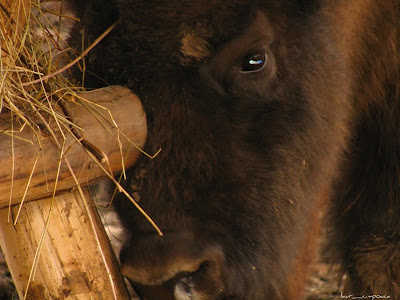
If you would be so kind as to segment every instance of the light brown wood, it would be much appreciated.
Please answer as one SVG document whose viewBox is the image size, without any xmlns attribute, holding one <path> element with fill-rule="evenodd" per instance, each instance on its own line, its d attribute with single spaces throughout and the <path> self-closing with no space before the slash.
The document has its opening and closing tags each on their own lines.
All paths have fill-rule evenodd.
<svg viewBox="0 0 400 300">
<path fill-rule="evenodd" d="M 85 130 L 78 133 L 88 141 L 106 154 L 108 161 L 101 164 L 107 170 L 111 169 L 115 176 L 122 168 L 121 152 L 125 159 L 125 166 L 130 166 L 139 158 L 140 152 L 122 133 L 126 134 L 129 139 L 139 147 L 143 147 L 146 141 L 147 131 L 146 118 L 140 100 L 129 89 L 119 86 L 111 86 L 106 88 L 81 94 L 87 99 L 91 100 L 104 107 L 109 109 L 115 121 L 119 128 L 116 127 L 107 110 L 97 107 L 98 112 L 93 112 L 94 108 L 89 109 L 73 101 L 66 105 L 69 114 L 73 117 L 73 121 Z M 0 121 L 0 208 L 8 206 L 11 197 L 12 204 L 19 203 L 23 196 L 36 159 L 37 159 L 35 170 L 27 191 L 25 201 L 43 198 L 53 194 L 60 154 L 60 150 L 54 142 L 51 136 L 42 134 L 38 137 L 26 125 L 21 133 L 16 133 L 14 138 L 14 159 L 12 155 L 12 140 L 10 136 L 1 134 L 1 131 L 10 130 L 10 121 L 6 114 L 1 114 Z M 104 173 L 71 135 L 67 135 L 65 147 L 66 156 L 80 183 L 84 186 L 93 180 L 106 177 Z M 76 185 L 64 161 L 62 163 L 57 187 L 58 191 L 67 191 Z M 33 141 L 32 145 L 17 137 Z M 14 179 L 11 171 L 14 162 Z M 14 123 L 14 130 L 19 129 Z M 121 141 L 122 153 L 119 145 Z M 13 184 L 12 194 L 11 192 L 12 180 Z"/>
<path fill-rule="evenodd" d="M 26 299 L 36 300 L 47 299 L 80 299 L 84 300 L 123 299 L 128 299 L 123 279 L 118 271 L 118 266 L 108 242 L 108 240 L 89 194 L 85 189 L 85 195 L 89 210 L 88 212 L 85 207 L 84 202 L 77 191 L 55 197 L 54 202 L 49 198 L 24 204 L 23 210 L 15 227 L 11 223 L 7 223 L 8 209 L 0 210 L 0 242 L 21 300 L 25 292 L 36 250 L 51 209 L 49 224 L 44 237 L 37 269 L 35 276 L 30 285 Z M 100 253 L 101 248 L 109 266 L 116 295 L 114 295 L 104 262 Z M 95 231 L 93 230 L 88 216 L 92 216 L 95 221 Z M 97 246 L 95 237 L 97 234 L 101 247 Z M 12 211 L 15 216 L 18 207 L 14 207 Z"/>
<path fill-rule="evenodd" d="M 140 155 L 140 151 L 132 145 L 133 141 L 139 148 L 144 146 L 147 134 L 146 119 L 139 99 L 128 89 L 118 86 L 113 86 L 83 94 L 81 96 L 107 108 L 91 108 L 83 102 L 70 100 L 64 106 L 64 110 L 83 131 L 75 129 L 75 133 L 66 135 L 64 151 L 57 187 L 57 195 L 54 199 L 45 197 L 53 194 L 60 157 L 60 146 L 63 142 L 58 131 L 57 141 L 43 129 L 39 135 L 26 126 L 19 129 L 17 121 L 12 126 L 10 115 L 4 109 L 0 115 L 0 209 L 0 230 L 0 244 L 21 300 L 27 290 L 27 298 L 32 300 L 63 299 L 101 300 L 106 299 L 128 299 L 124 281 L 118 270 L 118 265 L 91 198 L 87 190 L 83 188 L 84 199 L 75 188 L 77 184 L 71 175 L 70 166 L 81 186 L 106 175 L 77 141 L 76 136 L 94 149 L 102 159 L 101 166 L 116 175 L 122 168 L 123 164 L 127 167 L 132 165 Z M 0 0 L 0 30 L 4 39 L 12 39 L 14 45 L 19 44 L 20 34 L 24 32 L 30 4 L 29 0 Z M 2 43 L 1 60 L 2 66 L 13 70 L 16 55 Z M 26 196 L 15 227 L 13 223 L 20 205 L 11 207 L 12 217 L 10 221 L 8 205 L 20 203 L 26 190 Z M 36 251 L 40 254 L 35 275 L 27 288 Z M 40 249 L 38 247 L 43 231 L 44 235 L 43 243 Z M 47 229 L 45 224 L 51 210 Z M 10 134 L 12 128 L 14 132 L 11 139 Z M 31 172 L 33 177 L 28 185 Z M 126 134 L 130 141 L 121 134 Z M 125 159 L 122 164 L 121 154 Z"/>
<path fill-rule="evenodd" d="M 29 287 L 26 299 L 91 299 L 95 300 L 110 299 L 128 299 L 123 278 L 120 274 L 118 265 L 90 195 L 85 189 L 85 205 L 77 190 L 65 194 L 76 186 L 69 170 L 63 162 L 57 187 L 65 192 L 55 197 L 53 203 L 51 198 L 28 202 L 23 204 L 16 226 L 12 225 L 20 205 L 12 207 L 12 219 L 8 222 L 9 207 L 0 210 L 0 244 L 21 300 L 26 290 L 35 255 L 50 209 L 52 210 L 41 251 L 36 274 Z M 75 130 L 80 137 L 88 141 L 106 155 L 109 163 L 101 163 L 104 167 L 113 169 L 114 175 L 121 170 L 122 165 L 120 143 L 126 166 L 131 166 L 140 155 L 140 151 L 126 138 L 122 136 L 122 132 L 138 146 L 143 147 L 147 135 L 146 118 L 139 99 L 128 89 L 117 85 L 79 95 L 109 109 L 84 107 L 81 101 L 71 101 L 65 105 L 65 109 L 73 120 L 83 131 Z M 14 137 L 14 171 L 12 202 L 19 203 L 24 192 L 35 160 L 39 158 L 28 190 L 26 201 L 44 197 L 53 193 L 60 152 L 50 135 L 38 137 L 26 126 L 17 137 L 34 141 L 33 145 Z M 97 178 L 104 177 L 104 173 L 70 134 L 66 141 L 66 156 L 76 175 L 80 184 L 84 185 Z M 4 206 L 8 206 L 12 176 L 11 136 L 0 135 L 0 203 Z M 0 128 L 6 131 L 10 124 L 4 116 L 0 117 Z"/>
<path fill-rule="evenodd" d="M 91 299 L 95 300 L 110 299 L 128 299 L 124 282 L 119 270 L 115 257 L 89 194 L 85 189 L 86 208 L 76 188 L 76 185 L 64 161 L 60 173 L 57 190 L 70 191 L 55 197 L 53 203 L 51 198 L 41 199 L 53 193 L 60 152 L 50 135 L 38 137 L 26 126 L 17 137 L 35 141 L 33 145 L 14 137 L 14 184 L 12 202 L 19 203 L 27 185 L 34 161 L 38 158 L 34 174 L 29 185 L 26 201 L 41 198 L 40 200 L 23 203 L 16 227 L 13 226 L 13 218 L 7 223 L 9 211 L 7 207 L 0 210 L 0 244 L 8 264 L 19 295 L 22 300 L 26 290 L 30 273 L 41 235 L 45 227 L 46 220 L 51 208 L 51 215 L 41 251 L 36 274 L 29 287 L 26 299 Z M 71 101 L 65 105 L 65 111 L 82 130 L 75 130 L 78 135 L 106 154 L 109 163 L 102 162 L 103 167 L 111 169 L 115 174 L 122 169 L 121 150 L 125 159 L 125 166 L 132 166 L 139 156 L 140 152 L 122 133 L 138 146 L 143 147 L 147 136 L 146 118 L 139 99 L 128 89 L 116 85 L 79 95 L 95 102 L 105 108 L 88 108 L 78 101 Z M 93 180 L 105 176 L 103 172 L 72 135 L 68 135 L 65 148 L 66 157 L 81 185 L 87 184 Z M 4 206 L 8 206 L 12 176 L 11 136 L 1 135 L 0 142 L 0 203 Z M 0 118 L 0 127 L 4 130 L 10 125 L 5 118 Z M 12 215 L 15 219 L 19 205 L 12 207 Z"/>
</svg>

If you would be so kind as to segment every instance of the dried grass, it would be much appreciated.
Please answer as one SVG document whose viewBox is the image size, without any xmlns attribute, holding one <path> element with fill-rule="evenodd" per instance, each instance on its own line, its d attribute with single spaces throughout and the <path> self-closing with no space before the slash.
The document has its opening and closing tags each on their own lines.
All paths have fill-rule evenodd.
<svg viewBox="0 0 400 300">
<path fill-rule="evenodd" d="M 73 171 L 64 155 L 65 151 L 64 146 L 66 135 L 75 136 L 78 143 L 82 144 L 77 134 L 81 129 L 67 118 L 59 107 L 60 102 L 66 99 L 75 99 L 75 101 L 86 101 L 77 95 L 82 89 L 69 81 L 64 73 L 90 50 L 90 48 L 74 61 L 69 61 L 67 44 L 61 23 L 75 19 L 63 13 L 62 3 L 57 5 L 58 10 L 47 6 L 45 2 L 33 2 L 31 7 L 28 0 L 10 1 L 14 7 L 5 7 L 5 1 L 0 1 L 4 5 L 0 5 L 0 52 L 1 56 L 0 67 L 0 113 L 3 117 L 8 116 L 10 126 L 8 130 L 0 131 L 0 138 L 4 135 L 11 137 L 12 142 L 19 137 L 17 133 L 28 126 L 36 137 L 25 141 L 32 144 L 41 140 L 40 136 L 45 132 L 52 137 L 60 151 L 59 166 L 62 162 L 66 164 L 75 180 L 78 189 L 83 197 L 83 193 Z M 125 194 L 146 217 L 160 235 L 163 235 L 154 223 L 128 194 L 105 168 L 101 165 L 96 156 L 90 149 L 84 149 L 115 183 L 119 190 Z M 41 246 L 41 242 L 38 247 L 30 278 L 34 276 Z M 12 192 L 9 199 L 11 208 Z M 41 154 L 39 144 L 38 158 Z M 51 210 L 48 215 L 48 223 L 50 219 Z M 28 182 L 25 193 L 27 193 L 29 186 Z M 14 175 L 14 164 L 11 171 Z M 34 166 L 31 172 L 31 177 L 34 172 Z M 84 102 L 84 106 L 92 105 Z M 100 39 L 109 32 L 105 32 Z M 43 228 L 43 235 L 47 229 Z M 53 197 L 56 193 L 54 188 Z M 155 157 L 144 153 L 150 157 Z M 13 146 L 12 153 L 14 158 Z M 18 216 L 14 221 L 17 222 Z M 96 42 L 91 46 L 95 46 Z"/>
<path fill-rule="evenodd" d="M 6 20 L 6 30 L 1 30 L 0 34 L 2 57 L 0 64 L 0 113 L 10 115 L 10 130 L 0 131 L 0 134 L 8 135 L 13 138 L 20 138 L 15 133 L 27 126 L 31 128 L 37 138 L 27 142 L 31 143 L 35 140 L 40 142 L 40 136 L 44 129 L 52 138 L 61 151 L 67 135 L 72 135 L 85 149 L 89 156 L 93 158 L 96 163 L 107 161 L 107 157 L 93 145 L 80 138 L 80 128 L 66 117 L 60 109 L 63 100 L 79 101 L 81 105 L 90 111 L 96 111 L 97 115 L 101 115 L 100 110 L 110 115 L 115 127 L 119 127 L 107 109 L 80 97 L 78 93 L 83 90 L 80 86 L 76 86 L 67 79 L 65 72 L 82 58 L 103 38 L 113 29 L 114 25 L 109 28 L 78 57 L 71 61 L 69 60 L 67 43 L 65 39 L 65 33 L 61 33 L 72 24 L 61 26 L 62 22 L 74 20 L 74 18 L 63 12 L 62 2 L 56 1 L 59 11 L 33 3 L 33 7 L 22 5 L 23 1 L 19 1 L 17 18 L 12 17 L 5 7 L 0 7 L 0 18 Z M 162 234 L 154 223 L 137 204 L 134 200 L 114 179 L 111 172 L 98 164 L 115 184 L 119 192 L 124 193 L 149 221 L 161 236 Z M 136 148 L 151 159 L 157 156 L 161 149 L 154 156 L 145 152 L 128 139 L 122 132 L 118 131 L 118 139 L 123 136 Z M 124 159 L 121 151 L 122 167 Z M 21 15 L 30 17 L 24 19 Z M 59 21 L 54 21 L 55 16 Z M 41 5 L 47 3 L 42 1 Z"/>
<path fill-rule="evenodd" d="M 2 27 L 0 32 L 1 46 L 0 77 L 0 114 L 9 115 L 10 129 L 0 133 L 11 136 L 12 143 L 17 136 L 15 128 L 23 129 L 28 126 L 37 137 L 28 142 L 33 144 L 34 140 L 40 143 L 42 131 L 46 131 L 52 136 L 55 143 L 60 149 L 59 167 L 60 167 L 64 151 L 64 144 L 67 132 L 71 132 L 76 126 L 65 117 L 57 106 L 59 101 L 68 97 L 78 97 L 77 93 L 80 89 L 67 80 L 65 76 L 56 76 L 61 73 L 59 66 L 68 58 L 63 48 L 66 43 L 62 36 L 47 15 L 43 13 L 40 4 L 31 7 L 28 1 L 14 1 L 7 8 L 4 4 L 0 8 Z M 25 299 L 36 270 L 42 244 L 50 220 L 51 208 L 47 217 L 46 225 L 42 232 L 42 236 L 36 250 L 35 257 L 31 270 L 24 296 Z M 41 154 L 39 150 L 27 184 L 19 210 L 14 222 L 16 223 L 38 159 Z M 106 267 L 108 270 L 108 265 L 101 250 L 97 239 L 99 249 Z M 77 180 L 75 181 L 83 199 L 84 195 Z M 67 160 L 64 160 L 75 179 L 74 173 Z M 60 11 L 57 15 L 60 22 L 63 16 Z M 13 184 L 11 184 L 10 209 L 11 204 Z M 54 199 L 58 178 L 52 195 Z M 110 284 L 114 286 L 113 280 L 110 276 Z M 12 154 L 14 157 L 14 148 L 12 144 Z M 11 170 L 14 175 L 14 163 Z M 94 224 L 91 219 L 91 225 L 94 230 Z M 116 293 L 114 289 L 114 298 L 116 298 Z"/>
</svg>

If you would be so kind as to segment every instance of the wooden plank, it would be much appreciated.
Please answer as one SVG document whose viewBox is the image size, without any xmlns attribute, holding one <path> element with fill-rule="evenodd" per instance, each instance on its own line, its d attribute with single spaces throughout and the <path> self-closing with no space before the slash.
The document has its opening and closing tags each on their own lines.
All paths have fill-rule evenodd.
<svg viewBox="0 0 400 300">
<path fill-rule="evenodd" d="M 64 150 L 66 161 L 63 157 L 56 191 L 59 195 L 54 198 L 45 198 L 53 193 L 60 159 L 60 146 L 63 142 L 59 131 L 57 142 L 45 129 L 36 134 L 27 126 L 19 128 L 17 122 L 12 123 L 11 114 L 3 109 L 0 118 L 0 208 L 20 202 L 27 190 L 25 201 L 39 199 L 41 200 L 24 203 L 15 226 L 12 224 L 20 206 L 14 206 L 11 211 L 13 218 L 9 219 L 9 207 L 0 210 L 0 246 L 4 254 L 21 300 L 27 290 L 27 299 L 91 299 L 95 300 L 112 299 L 129 299 L 123 279 L 118 270 L 118 265 L 91 198 L 86 188 L 82 194 L 70 190 L 77 185 L 71 174 L 71 169 L 82 186 L 105 175 L 103 171 L 88 154 L 77 141 L 77 137 L 91 147 L 91 153 L 97 153 L 102 160 L 101 166 L 112 171 L 115 176 L 123 167 L 121 156 L 125 157 L 124 166 L 131 166 L 140 155 L 140 151 L 132 146 L 131 140 L 139 147 L 144 147 L 147 134 L 146 119 L 139 99 L 126 88 L 114 86 L 81 95 L 105 107 L 110 110 L 97 109 L 95 112 L 78 101 L 69 100 L 63 105 L 63 109 L 83 131 L 75 129 L 73 134 L 66 134 Z M 25 21 L 28 15 L 30 0 L 0 0 L 0 28 L 3 39 L 11 39 L 15 45 L 19 43 L 21 34 L 25 29 Z M 15 54 L 2 43 L 1 60 L 3 67 L 13 68 Z M 36 271 L 27 288 L 35 256 L 43 233 L 43 239 Z M 130 141 L 122 136 L 123 131 Z"/>
<path fill-rule="evenodd" d="M 77 191 L 56 197 L 53 202 L 51 198 L 25 203 L 15 227 L 7 221 L 8 209 L 0 209 L 0 243 L 20 297 L 23 299 L 35 254 L 50 211 L 51 209 L 51 214 L 48 227 L 45 233 L 35 276 L 30 285 L 26 299 L 80 299 L 84 300 L 121 299 L 129 299 L 123 280 L 118 270 L 118 264 L 109 245 L 108 240 L 89 194 L 85 188 L 84 193 L 88 209 L 85 208 L 84 201 Z M 107 269 L 99 249 L 101 249 L 108 265 Z M 94 229 L 90 223 L 90 216 L 94 221 Z M 18 207 L 14 207 L 12 211 L 15 216 Z M 115 286 L 115 296 L 111 285 L 111 281 Z M 100 246 L 99 248 L 95 236 L 99 239 Z"/>
<path fill-rule="evenodd" d="M 85 108 L 78 102 L 70 101 L 66 107 L 74 122 L 84 129 L 80 134 L 84 138 L 105 154 L 109 160 L 100 164 L 108 170 L 112 170 L 115 176 L 122 168 L 121 152 L 125 160 L 125 167 L 132 166 L 141 153 L 130 141 L 134 142 L 138 147 L 144 147 L 147 135 L 147 127 L 146 118 L 140 100 L 129 89 L 119 86 L 111 86 L 106 88 L 84 93 L 81 96 L 109 109 L 115 121 L 115 124 L 107 110 L 97 108 L 98 112 Z M 16 133 L 14 138 L 14 158 L 12 154 L 12 139 L 9 135 L 1 134 L 2 131 L 9 131 L 11 126 L 9 116 L 4 113 L 0 116 L 0 175 L 0 208 L 8 206 L 11 197 L 11 203 L 15 204 L 20 202 L 27 186 L 32 169 L 37 158 L 36 166 L 28 190 L 25 201 L 43 198 L 53 194 L 60 154 L 60 150 L 54 142 L 51 136 L 44 133 L 37 137 L 27 125 L 20 133 Z M 65 147 L 66 156 L 80 183 L 84 186 L 94 180 L 106 177 L 101 169 L 87 154 L 72 135 L 67 135 Z M 68 190 L 74 187 L 75 183 L 64 161 L 61 168 L 57 189 L 60 192 Z M 14 162 L 14 179 L 11 171 Z M 32 145 L 22 139 L 33 141 Z M 13 130 L 18 130 L 16 123 Z M 121 134 L 127 135 L 128 139 Z M 100 123 L 97 119 L 101 119 Z"/>
</svg>

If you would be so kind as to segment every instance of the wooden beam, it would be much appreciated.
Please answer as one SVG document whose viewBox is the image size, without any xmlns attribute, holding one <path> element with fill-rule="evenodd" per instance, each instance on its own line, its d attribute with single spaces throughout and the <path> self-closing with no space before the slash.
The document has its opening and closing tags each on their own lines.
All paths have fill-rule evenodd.
<svg viewBox="0 0 400 300">
<path fill-rule="evenodd" d="M 76 124 L 84 130 L 82 131 L 76 130 L 83 138 L 105 154 L 107 160 L 100 164 L 108 171 L 112 170 L 114 176 L 122 170 L 122 156 L 126 167 L 132 166 L 141 153 L 131 142 L 140 147 L 144 146 L 147 134 L 146 118 L 140 100 L 129 89 L 119 86 L 111 86 L 106 88 L 84 93 L 80 95 L 109 110 L 96 107 L 87 108 L 78 102 L 70 101 L 66 106 L 68 113 Z M 8 206 L 10 199 L 12 204 L 20 203 L 27 188 L 25 201 L 33 200 L 47 197 L 53 193 L 57 172 L 60 154 L 60 150 L 54 142 L 52 137 L 44 132 L 38 138 L 27 125 L 20 133 L 15 133 L 12 142 L 12 137 L 1 133 L 10 131 L 11 127 L 9 115 L 3 113 L 0 117 L 0 188 L 0 208 Z M 94 180 L 107 177 L 101 168 L 88 155 L 83 147 L 69 133 L 64 147 L 65 155 L 81 185 L 86 185 Z M 62 193 L 72 188 L 76 185 L 64 161 L 62 164 L 57 186 L 58 193 Z M 28 186 L 30 175 L 37 159 L 36 166 L 31 180 Z M 14 164 L 14 179 L 11 170 Z M 14 131 L 18 130 L 18 126 L 14 124 Z M 26 140 L 33 141 L 30 145 Z M 111 119 L 109 111 L 113 118 Z M 12 156 L 12 147 L 14 152 Z"/>
<path fill-rule="evenodd" d="M 118 270 L 118 264 L 110 246 L 102 224 L 97 216 L 97 212 L 87 190 L 83 192 L 86 199 L 82 199 L 78 191 L 58 196 L 53 200 L 49 198 L 24 204 L 24 206 L 16 226 L 7 222 L 8 209 L 0 210 L 0 243 L 20 298 L 23 299 L 35 257 L 43 231 L 45 232 L 35 275 L 31 280 L 26 299 L 36 300 L 43 299 L 79 299 L 86 300 L 121 299 L 129 299 L 123 279 Z M 45 231 L 46 223 L 51 210 L 51 213 L 47 229 Z M 15 206 L 12 211 L 14 217 L 17 211 Z M 94 220 L 94 228 L 90 223 L 90 219 Z"/>
<path fill-rule="evenodd" d="M 60 131 L 54 130 L 58 136 L 57 140 L 46 130 L 33 130 L 27 126 L 19 128 L 17 123 L 4 108 L 0 116 L 0 209 L 0 244 L 17 289 L 20 299 L 62 299 L 125 300 L 129 299 L 123 279 L 118 270 L 118 264 L 87 188 L 76 188 L 76 180 L 82 186 L 106 176 L 102 168 L 116 175 L 124 167 L 129 167 L 137 160 L 141 152 L 134 146 L 143 147 L 147 136 L 146 118 L 139 99 L 128 89 L 118 86 L 112 86 L 79 95 L 94 102 L 95 106 L 86 105 L 84 101 L 66 100 L 57 113 L 65 113 L 78 126 L 62 140 Z M 26 20 L 29 16 L 30 0 L 0 0 L 0 27 L 2 38 L 14 41 L 14 46 L 23 40 L 19 37 L 26 29 Z M 1 43 L 1 64 L 9 69 L 14 67 L 15 58 L 5 43 Z M 53 194 L 57 180 L 56 197 L 47 197 Z M 60 159 L 60 150 L 62 143 L 64 156 Z M 100 160 L 99 164 L 90 156 L 97 156 Z M 62 162 L 58 178 L 57 172 L 60 161 Z M 22 205 L 11 206 L 22 201 L 26 202 Z M 18 221 L 13 225 L 18 213 Z M 34 257 L 39 257 L 36 265 Z"/>
</svg>

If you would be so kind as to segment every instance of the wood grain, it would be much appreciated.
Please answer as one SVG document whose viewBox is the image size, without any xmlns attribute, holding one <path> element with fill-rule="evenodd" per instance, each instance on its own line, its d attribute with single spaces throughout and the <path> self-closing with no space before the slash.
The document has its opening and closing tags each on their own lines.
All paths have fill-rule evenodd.
<svg viewBox="0 0 400 300">
<path fill-rule="evenodd" d="M 147 129 L 146 118 L 140 100 L 129 89 L 119 86 L 111 86 L 106 88 L 80 94 L 85 98 L 93 101 L 104 108 L 93 106 L 88 108 L 78 101 L 71 101 L 65 105 L 73 120 L 83 131 L 77 130 L 84 139 L 104 153 L 108 160 L 101 164 L 106 170 L 111 170 L 114 175 L 118 174 L 122 169 L 122 156 L 126 167 L 132 166 L 141 153 L 130 141 L 134 142 L 139 147 L 144 147 L 147 135 Z M 27 126 L 19 133 L 15 134 L 12 148 L 12 139 L 9 135 L 1 134 L 2 131 L 10 131 L 10 120 L 8 114 L 1 114 L 0 122 L 0 208 L 8 206 L 11 196 L 11 203 L 16 204 L 21 201 L 28 184 L 30 175 L 37 158 L 37 162 L 32 178 L 29 184 L 25 200 L 28 201 L 47 197 L 52 194 L 54 189 L 60 155 L 60 150 L 49 134 L 44 133 L 38 136 Z M 66 138 L 64 150 L 67 159 L 82 186 L 94 181 L 105 177 L 104 173 L 92 158 L 88 156 L 84 149 L 70 133 Z M 57 186 L 58 194 L 67 191 L 76 186 L 76 184 L 63 160 Z M 14 130 L 18 130 L 18 125 L 14 123 Z M 33 141 L 31 145 L 22 139 Z M 14 162 L 14 177 L 11 175 Z M 109 113 L 105 108 L 111 112 L 112 118 Z M 11 153 L 14 148 L 14 157 Z"/>
<path fill-rule="evenodd" d="M 43 299 L 80 299 L 84 300 L 121 299 L 129 299 L 121 276 L 118 271 L 118 264 L 109 245 L 108 240 L 87 189 L 84 193 L 86 200 L 82 199 L 77 191 L 56 197 L 53 202 L 51 198 L 25 203 L 16 227 L 7 222 L 8 209 L 0 210 L 0 243 L 21 300 L 25 291 L 37 248 L 49 214 L 51 209 L 49 224 L 44 237 L 37 269 L 35 276 L 30 285 L 26 299 L 36 300 Z M 109 266 L 116 296 L 114 297 L 110 279 L 95 238 L 99 238 L 100 245 Z M 91 226 L 88 215 L 92 215 L 95 222 L 95 231 Z M 15 216 L 18 207 L 14 207 L 11 213 Z M 84 200 L 88 204 L 89 212 L 85 209 Z"/>
</svg>

